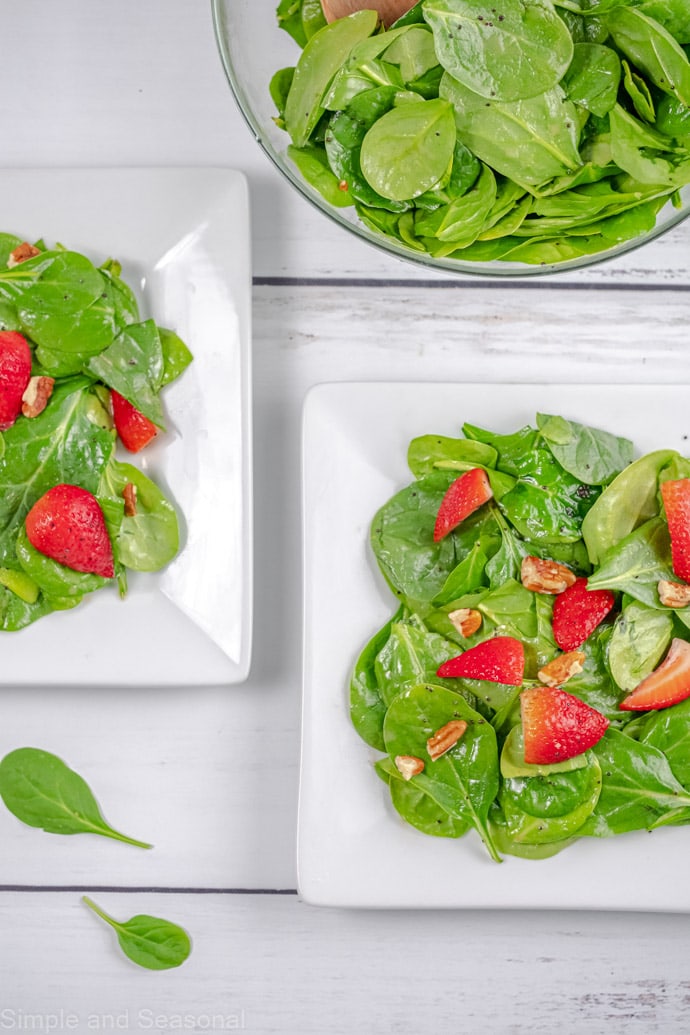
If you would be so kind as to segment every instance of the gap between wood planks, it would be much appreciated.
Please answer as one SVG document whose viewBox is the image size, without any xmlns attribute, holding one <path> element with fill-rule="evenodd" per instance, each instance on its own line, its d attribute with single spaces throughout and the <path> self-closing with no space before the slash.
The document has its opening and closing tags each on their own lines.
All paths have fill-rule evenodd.
<svg viewBox="0 0 690 1035">
<path fill-rule="evenodd" d="M 99 885 L 27 885 L 9 884 L 0 886 L 0 893 L 94 893 L 137 894 L 141 893 L 154 894 L 204 895 L 273 896 L 297 896 L 297 889 L 241 888 L 203 887 L 123 886 Z"/>
<path fill-rule="evenodd" d="M 329 287 L 433 289 L 456 290 L 466 289 L 505 290 L 509 288 L 520 289 L 591 291 L 623 291 L 643 293 L 668 292 L 684 292 L 690 288 L 690 283 L 634 283 L 567 281 L 554 281 L 547 284 L 539 279 L 523 281 L 510 277 L 488 280 L 417 280 L 390 278 L 319 277 L 253 276 L 253 287 Z"/>
</svg>

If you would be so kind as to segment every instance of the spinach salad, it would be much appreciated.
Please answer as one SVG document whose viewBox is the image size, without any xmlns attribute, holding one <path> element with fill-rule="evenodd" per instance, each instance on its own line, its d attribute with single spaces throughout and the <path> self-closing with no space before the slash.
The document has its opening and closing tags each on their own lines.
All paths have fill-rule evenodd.
<svg viewBox="0 0 690 1035">
<path fill-rule="evenodd" d="M 0 437 L 0 630 L 15 632 L 51 612 L 73 608 L 88 594 L 113 582 L 125 596 L 128 571 L 154 572 L 169 562 L 179 550 L 179 531 L 176 510 L 158 486 L 138 468 L 116 457 L 116 437 L 110 401 L 116 394 L 134 420 L 137 436 L 146 424 L 146 441 L 165 425 L 160 391 L 184 371 L 193 357 L 176 333 L 140 316 L 134 292 L 122 279 L 120 265 L 112 259 L 97 267 L 85 256 L 60 246 L 28 245 L 21 237 L 0 233 L 0 333 L 6 342 L 26 349 L 28 388 L 16 403 L 24 408 L 10 416 Z M 26 516 L 36 512 L 50 536 L 69 536 L 74 513 L 81 515 L 82 497 L 88 497 L 101 523 L 109 557 L 108 578 L 93 568 L 54 560 L 60 553 L 35 549 Z M 79 497 L 70 513 L 52 514 L 50 501 L 64 495 Z M 4 392 L 17 368 L 3 368 L 5 354 L 0 348 L 0 370 Z"/>
<path fill-rule="evenodd" d="M 690 821 L 690 461 L 672 449 L 660 449 L 635 459 L 631 441 L 557 416 L 538 414 L 534 425 L 501 435 L 467 423 L 460 438 L 426 435 L 412 440 L 407 458 L 414 480 L 382 506 L 371 525 L 371 545 L 380 569 L 397 600 L 397 611 L 361 651 L 350 684 L 350 717 L 359 736 L 382 756 L 374 765 L 401 817 L 424 834 L 457 839 L 473 828 L 497 862 L 504 853 L 535 860 L 551 856 L 581 837 L 604 837 Z M 458 486 L 465 498 L 480 480 L 486 489 L 448 522 L 448 507 L 457 505 Z M 533 761 L 526 761 L 529 735 Z"/>
<path fill-rule="evenodd" d="M 291 137 L 288 154 L 302 176 L 332 207 L 352 206 L 367 228 L 423 255 L 476 262 L 499 260 L 531 264 L 553 264 L 605 251 L 653 230 L 659 211 L 668 203 L 681 208 L 681 190 L 690 184 L 690 8 L 686 0 L 423 0 L 385 30 L 374 11 L 364 10 L 326 25 L 319 0 L 280 0 L 277 21 L 303 49 L 295 67 L 278 70 L 269 85 L 279 124 Z"/>
</svg>

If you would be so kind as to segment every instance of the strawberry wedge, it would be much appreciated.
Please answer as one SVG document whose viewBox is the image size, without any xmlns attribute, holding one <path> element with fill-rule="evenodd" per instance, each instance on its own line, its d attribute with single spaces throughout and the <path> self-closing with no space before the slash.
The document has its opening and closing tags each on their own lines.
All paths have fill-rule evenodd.
<svg viewBox="0 0 690 1035">
<path fill-rule="evenodd" d="M 498 636 L 482 642 L 462 654 L 443 663 L 436 672 L 438 676 L 444 678 L 469 678 L 516 686 L 521 685 L 524 675 L 524 649 L 521 642 L 511 637 Z"/>
<path fill-rule="evenodd" d="M 546 765 L 561 762 L 581 754 L 596 744 L 603 736 L 609 725 L 609 719 L 573 695 L 557 687 L 533 687 L 521 693 L 521 711 L 524 746 L 524 759 L 527 764 Z"/>
<path fill-rule="evenodd" d="M 27 514 L 25 524 L 27 536 L 32 546 L 41 553 L 75 571 L 96 574 L 106 578 L 114 577 L 113 553 L 103 513 L 97 499 L 85 489 L 69 484 L 59 484 L 46 492 L 32 507 Z"/>
<path fill-rule="evenodd" d="M 614 605 L 614 595 L 608 590 L 587 590 L 587 579 L 580 577 L 562 593 L 555 597 L 552 622 L 554 638 L 560 649 L 566 652 L 574 651 L 582 645 L 611 611 Z"/>
<path fill-rule="evenodd" d="M 672 564 L 674 572 L 678 577 L 686 581 L 690 581 L 690 478 L 675 480 L 663 482 L 660 487 L 666 516 L 668 523 L 671 542 Z"/>
<path fill-rule="evenodd" d="M 433 537 L 435 542 L 440 541 L 469 516 L 492 497 L 493 493 L 487 475 L 483 469 L 477 468 L 468 471 L 452 482 L 444 496 L 437 515 Z"/>
<path fill-rule="evenodd" d="M 668 707 L 690 697 L 690 642 L 674 637 L 664 661 L 648 676 L 620 703 L 619 708 L 626 711 L 644 711 Z"/>
</svg>

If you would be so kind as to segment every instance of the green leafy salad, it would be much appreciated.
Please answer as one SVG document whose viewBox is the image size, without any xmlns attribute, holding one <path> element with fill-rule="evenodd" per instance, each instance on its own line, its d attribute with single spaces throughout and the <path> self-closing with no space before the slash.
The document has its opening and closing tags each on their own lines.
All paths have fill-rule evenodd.
<svg viewBox="0 0 690 1035">
<path fill-rule="evenodd" d="M 111 259 L 97 268 L 86 256 L 64 248 L 29 243 L 7 232 L 0 235 L 0 548 L 0 630 L 17 631 L 51 612 L 73 608 L 90 592 L 112 584 L 125 596 L 128 571 L 156 571 L 173 559 L 179 548 L 178 520 L 174 507 L 157 485 L 136 467 L 115 457 L 117 439 L 131 452 L 137 452 L 165 428 L 160 391 L 183 372 L 193 357 L 176 333 L 141 318 L 133 290 L 122 280 L 120 265 Z"/>
<path fill-rule="evenodd" d="M 425 0 L 421 0 L 386 30 L 374 10 L 363 10 L 327 24 L 316 0 L 281 0 L 277 20 L 303 49 L 295 67 L 279 70 L 269 84 L 279 124 L 291 137 L 288 154 L 302 175 L 333 207 L 352 206 L 369 229 L 422 254 L 474 262 L 501 260 L 531 264 L 553 264 L 604 251 L 651 231 L 667 201 L 680 208 L 682 191 L 690 182 L 690 6 L 686 0 Z"/>
<path fill-rule="evenodd" d="M 664 448 L 635 459 L 631 441 L 557 416 L 537 414 L 535 425 L 502 435 L 465 423 L 462 438 L 426 435 L 412 440 L 407 457 L 414 480 L 382 506 L 371 524 L 371 544 L 380 569 L 398 601 L 398 611 L 361 651 L 350 684 L 351 719 L 362 740 L 384 755 L 375 765 L 400 816 L 421 833 L 458 839 L 473 827 L 495 861 L 504 853 L 536 860 L 552 855 L 581 837 L 600 837 L 690 823 L 690 459 Z"/>
</svg>

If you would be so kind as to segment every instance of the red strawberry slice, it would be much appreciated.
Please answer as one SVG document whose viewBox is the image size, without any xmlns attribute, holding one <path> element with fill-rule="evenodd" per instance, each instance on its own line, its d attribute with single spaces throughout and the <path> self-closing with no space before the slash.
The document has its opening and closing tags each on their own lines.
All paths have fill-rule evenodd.
<svg viewBox="0 0 690 1035">
<path fill-rule="evenodd" d="M 619 705 L 620 710 L 643 711 L 668 707 L 690 697 L 690 642 L 674 637 L 665 658 L 653 672 L 639 683 L 637 687 Z"/>
<path fill-rule="evenodd" d="M 144 448 L 157 434 L 158 428 L 150 420 L 115 390 L 111 390 L 111 402 L 115 426 L 121 442 L 128 451 L 135 453 Z"/>
<path fill-rule="evenodd" d="M 608 590 L 587 590 L 587 579 L 580 577 L 562 593 L 555 597 L 552 624 L 555 641 L 562 650 L 568 652 L 573 651 L 582 645 L 608 614 L 614 606 L 614 595 Z"/>
<path fill-rule="evenodd" d="M 524 759 L 527 764 L 546 765 L 564 761 L 583 753 L 597 743 L 603 736 L 609 725 L 609 719 L 573 695 L 557 687 L 533 687 L 521 693 L 521 710 L 524 746 Z"/>
<path fill-rule="evenodd" d="M 441 503 L 437 516 L 434 531 L 434 541 L 438 542 L 456 527 L 472 513 L 491 498 L 493 494 L 488 478 L 484 470 L 479 467 L 468 471 L 451 483 Z"/>
<path fill-rule="evenodd" d="M 4 431 L 13 425 L 21 411 L 22 397 L 30 380 L 32 359 L 30 349 L 26 339 L 21 333 L 13 331 L 1 331 L 0 336 L 0 431 Z"/>
<path fill-rule="evenodd" d="M 102 510 L 95 497 L 87 491 L 74 485 L 60 484 L 47 491 L 32 507 L 26 517 L 26 530 L 29 541 L 39 552 L 75 571 L 95 574 L 108 578 L 114 577 L 113 553 Z"/>
<path fill-rule="evenodd" d="M 660 487 L 671 540 L 672 565 L 675 573 L 678 577 L 686 581 L 690 581 L 690 478 L 675 480 L 663 482 Z"/>
<path fill-rule="evenodd" d="M 470 678 L 517 686 L 523 682 L 525 660 L 523 644 L 512 637 L 498 636 L 482 642 L 462 654 L 443 663 L 437 671 L 437 675 L 443 678 Z"/>
</svg>

